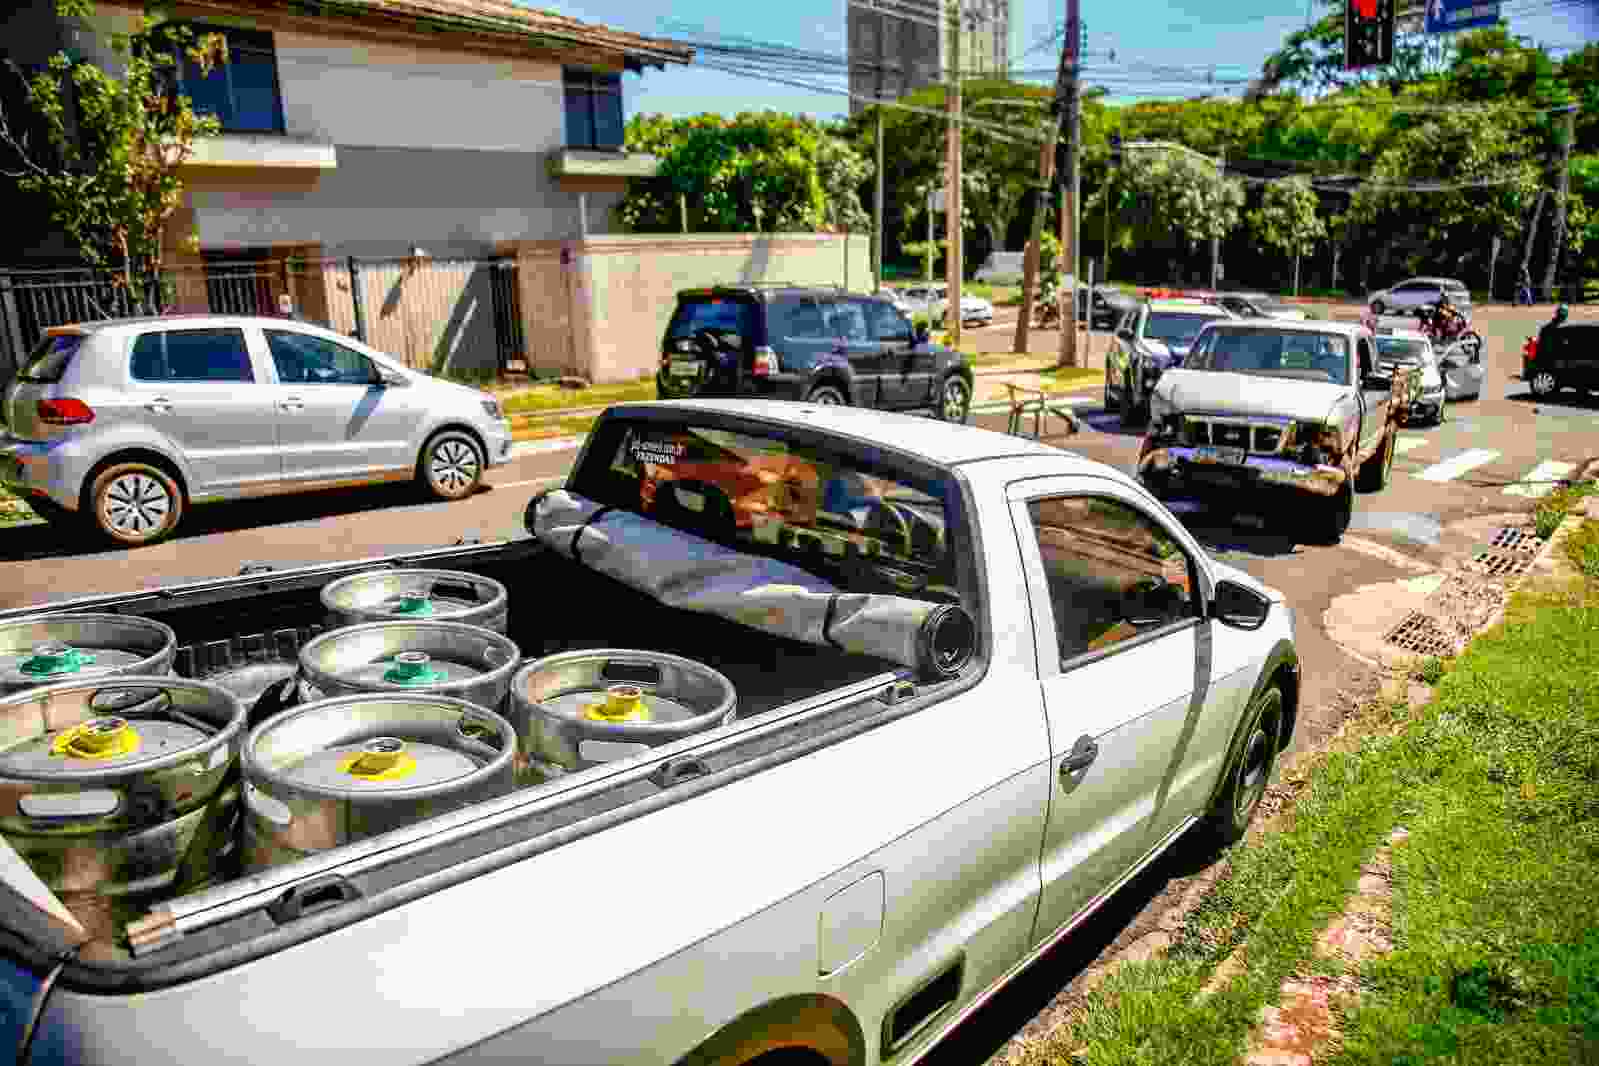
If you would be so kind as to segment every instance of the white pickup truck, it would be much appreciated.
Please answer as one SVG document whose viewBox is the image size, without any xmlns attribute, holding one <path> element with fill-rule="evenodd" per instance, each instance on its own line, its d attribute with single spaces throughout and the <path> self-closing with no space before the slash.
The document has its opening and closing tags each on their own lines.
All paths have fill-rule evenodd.
<svg viewBox="0 0 1599 1066">
<path fill-rule="evenodd" d="M 1193 827 L 1227 843 L 1240 838 L 1294 732 L 1300 688 L 1292 613 L 1278 594 L 1209 556 L 1168 510 L 1126 474 L 1043 444 L 909 416 L 777 402 L 685 401 L 612 406 L 597 423 L 565 485 L 529 502 L 525 537 L 391 558 L 281 571 L 47 605 L 48 612 L 110 612 L 163 620 L 185 645 L 177 671 L 205 680 L 203 647 L 265 631 L 296 637 L 323 622 L 318 591 L 329 580 L 381 566 L 436 567 L 494 577 L 510 591 L 506 631 L 526 660 L 582 648 L 652 649 L 715 665 L 737 688 L 737 712 L 707 731 L 628 751 L 587 768 L 158 903 L 141 921 L 138 943 L 119 937 L 97 952 L 63 951 L 7 921 L 0 931 L 0 1038 L 35 1065 L 164 1063 L 359 1066 L 382 1063 L 751 1064 L 911 1062 Z"/>
</svg>

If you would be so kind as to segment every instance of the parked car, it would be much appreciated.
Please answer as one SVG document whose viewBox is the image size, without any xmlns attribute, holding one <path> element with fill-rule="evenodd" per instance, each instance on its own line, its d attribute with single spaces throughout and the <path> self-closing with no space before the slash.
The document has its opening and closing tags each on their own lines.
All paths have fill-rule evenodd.
<svg viewBox="0 0 1599 1066">
<path fill-rule="evenodd" d="M 990 325 L 994 317 L 994 308 L 991 302 L 985 298 L 968 295 L 963 292 L 961 297 L 962 325 Z M 947 288 L 940 295 L 930 303 L 928 313 L 931 320 L 945 325 L 949 324 L 948 308 L 949 304 Z"/>
<path fill-rule="evenodd" d="M 662 398 L 756 397 L 889 410 L 932 409 L 939 418 L 960 423 L 967 418 L 973 391 L 972 369 L 965 355 L 932 342 L 927 327 L 914 327 L 908 314 L 886 297 L 850 294 L 835 289 L 788 286 L 732 285 L 682 290 L 664 335 L 656 388 Z"/>
<path fill-rule="evenodd" d="M 1006 285 L 1021 284 L 1024 273 L 1024 252 L 996 251 L 991 254 L 975 274 L 975 280 L 981 282 Z"/>
<path fill-rule="evenodd" d="M 1472 314 L 1471 295 L 1464 283 L 1455 279 L 1428 277 L 1419 277 L 1406 280 L 1392 287 L 1372 293 L 1366 300 L 1372 312 L 1380 316 L 1391 311 L 1414 314 L 1422 308 L 1436 304 L 1444 292 L 1448 293 L 1451 302 L 1469 322 Z"/>
<path fill-rule="evenodd" d="M 174 533 L 191 504 L 378 481 L 414 479 L 436 499 L 462 499 L 476 490 L 485 470 L 510 461 L 511 428 L 493 395 L 433 378 L 346 336 L 286 318 L 181 315 L 88 322 L 52 328 L 4 394 L 7 431 L 0 439 L 0 483 L 25 497 L 34 510 L 53 523 L 82 519 L 115 545 L 147 545 Z"/>
<path fill-rule="evenodd" d="M 1241 317 L 1253 317 L 1276 318 L 1293 321 L 1303 321 L 1309 319 L 1305 309 L 1288 305 L 1264 292 L 1225 292 L 1211 296 L 1209 300 Z"/>
<path fill-rule="evenodd" d="M 1420 330 L 1385 327 L 1377 330 L 1374 339 L 1378 373 L 1390 375 L 1402 369 L 1419 370 L 1421 374 L 1417 393 L 1412 399 L 1403 417 L 1404 422 L 1440 424 L 1446 419 L 1446 405 L 1451 396 L 1440 365 L 1439 355 L 1427 335 Z"/>
<path fill-rule="evenodd" d="M 1541 398 L 1551 397 L 1561 390 L 1569 388 L 1580 392 L 1599 393 L 1599 323 L 1566 321 L 1546 328 L 1539 337 L 1530 338 L 1523 351 L 1524 357 L 1522 379 L 1528 383 L 1533 394 Z"/>
<path fill-rule="evenodd" d="M 1107 286 L 1094 286 L 1090 297 L 1089 286 L 1079 283 L 1077 297 L 1077 317 L 1079 322 L 1090 321 L 1090 301 L 1092 308 L 1090 325 L 1096 329 L 1113 329 L 1126 314 L 1137 309 L 1140 305 L 1138 298 L 1118 289 Z"/>
<path fill-rule="evenodd" d="M 1375 492 L 1389 484 L 1398 430 L 1418 390 L 1419 369 L 1380 373 L 1372 333 L 1362 325 L 1337 322 L 1234 320 L 1218 320 L 1206 325 L 1182 366 L 1164 373 L 1151 396 L 1150 425 L 1137 462 L 1140 479 L 1158 496 L 1213 497 L 1237 503 L 1251 497 L 1264 501 L 1254 509 L 1286 516 L 1308 542 L 1337 542 L 1351 522 L 1354 491 Z"/>
<path fill-rule="evenodd" d="M 1226 309 L 1200 300 L 1172 298 L 1146 301 L 1126 314 L 1117 328 L 1106 357 L 1104 404 L 1106 410 L 1118 409 L 1123 425 L 1135 425 L 1148 416 L 1150 395 L 1164 372 L 1181 364 L 1203 327 L 1213 321 L 1237 317 Z"/>
<path fill-rule="evenodd" d="M 146 731 L 177 750 L 136 752 L 93 774 L 145 789 L 103 833 L 135 858 L 114 868 L 78 836 L 6 816 L 3 833 L 44 834 L 37 893 L 11 892 L 0 953 L 0 1046 L 16 1048 L 34 1018 L 33 1066 L 228 1062 L 232 1066 L 503 1062 L 596 1066 L 913 1063 L 1164 853 L 1241 840 L 1294 739 L 1302 689 L 1294 614 L 1278 592 L 1210 555 L 1178 519 L 1122 471 L 1035 441 L 895 414 L 740 399 L 626 404 L 602 414 L 563 487 L 533 496 L 516 539 L 47 604 L 52 614 L 170 625 L 179 676 L 69 680 L 10 696 L 5 721 L 22 740 L 28 774 L 69 774 L 50 810 L 99 813 L 81 770 L 39 770 L 38 737 L 141 696 L 121 735 Z M 270 648 L 292 684 L 299 639 L 325 621 L 318 587 L 377 567 L 493 578 L 506 593 L 505 637 L 519 649 L 503 713 L 389 684 L 379 694 L 289 705 L 229 703 L 227 650 Z M 643 483 L 696 440 L 725 458 L 785 457 L 823 477 L 826 510 L 781 505 L 768 522 L 742 526 L 711 490 L 661 482 L 647 507 Z M 420 731 L 414 778 L 334 760 L 380 734 L 403 746 Z M 217 791 L 238 771 L 233 801 L 192 808 L 217 830 L 212 841 L 168 811 L 204 783 Z M 351 677 L 422 627 L 408 620 L 349 643 Z M 64 884 L 92 924 L 82 937 L 44 913 Z M 601 717 L 609 698 L 661 711 L 656 721 Z M 937 523 L 942 538 L 904 538 L 907 512 Z M 527 764 L 463 797 L 458 778 Z M 231 737 L 168 720 L 167 706 L 192 724 L 203 708 Z M 48 795 L 11 780 L 12 802 L 44 808 Z M 224 851 L 235 812 L 251 850 Z M 16 634 L 28 612 L 3 611 L 0 624 Z M 141 876 L 139 897 L 101 896 Z M 182 759 L 199 735 L 216 757 Z M 176 867 L 189 877 L 174 891 L 158 879 Z M 832 552 L 840 534 L 867 547 Z M 0 867 L 14 888 L 22 862 Z"/>
</svg>

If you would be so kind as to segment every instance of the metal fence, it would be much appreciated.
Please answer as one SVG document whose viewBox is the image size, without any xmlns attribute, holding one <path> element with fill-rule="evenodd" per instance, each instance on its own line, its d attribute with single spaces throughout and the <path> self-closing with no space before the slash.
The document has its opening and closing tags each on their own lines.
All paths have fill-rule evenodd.
<svg viewBox="0 0 1599 1066">
<path fill-rule="evenodd" d="M 287 295 L 292 315 L 360 339 L 414 367 L 432 372 L 501 373 L 526 356 L 517 259 L 348 258 L 289 258 L 206 262 L 167 269 L 146 295 L 145 307 L 159 312 L 277 316 Z M 46 331 L 55 326 L 138 314 L 136 302 L 104 272 L 84 268 L 20 269 L 0 269 L 0 381 L 9 380 Z"/>
</svg>

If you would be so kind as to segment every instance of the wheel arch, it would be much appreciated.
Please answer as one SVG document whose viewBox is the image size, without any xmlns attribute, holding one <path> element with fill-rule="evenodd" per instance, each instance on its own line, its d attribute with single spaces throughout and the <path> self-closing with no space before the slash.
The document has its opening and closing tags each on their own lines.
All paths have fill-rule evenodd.
<svg viewBox="0 0 1599 1066">
<path fill-rule="evenodd" d="M 91 465 L 83 480 L 78 493 L 81 512 L 87 514 L 92 512 L 92 502 L 89 497 L 95 481 L 102 472 L 112 466 L 128 462 L 141 462 L 158 468 L 173 478 L 183 496 L 183 504 L 191 503 L 191 491 L 187 475 L 181 463 L 153 448 L 134 445 L 113 449 Z"/>
<path fill-rule="evenodd" d="M 1245 708 L 1252 707 L 1270 685 L 1277 684 L 1282 690 L 1285 722 L 1280 734 L 1278 754 L 1286 752 L 1291 745 L 1297 728 L 1300 694 L 1300 671 L 1297 653 L 1291 642 L 1285 638 L 1279 640 L 1268 653 L 1258 678 L 1245 703 Z M 1241 714 L 1222 763 L 1223 771 L 1213 786 L 1207 801 L 1207 808 L 1214 806 L 1226 785 L 1228 778 L 1227 768 L 1232 766 L 1244 743 L 1247 718 Z"/>
<path fill-rule="evenodd" d="M 866 1060 L 865 1032 L 849 1007 L 836 997 L 815 993 L 790 995 L 755 1007 L 726 1023 L 684 1057 L 677 1060 L 675 1066 L 743 1066 L 779 1054 L 786 1059 L 795 1052 L 808 1052 L 824 1066 L 857 1066 Z"/>
<path fill-rule="evenodd" d="M 843 396 L 845 405 L 852 405 L 852 383 L 848 374 L 844 369 L 834 365 L 824 365 L 816 370 L 805 388 L 805 395 L 807 399 L 811 391 L 820 386 L 831 386 L 839 389 Z"/>
<path fill-rule="evenodd" d="M 422 474 L 422 465 L 428 446 L 440 435 L 447 432 L 460 432 L 469 437 L 478 449 L 482 465 L 486 468 L 490 457 L 486 441 L 476 429 L 464 421 L 448 420 L 433 427 L 424 435 L 418 451 L 415 464 L 418 474 Z"/>
</svg>

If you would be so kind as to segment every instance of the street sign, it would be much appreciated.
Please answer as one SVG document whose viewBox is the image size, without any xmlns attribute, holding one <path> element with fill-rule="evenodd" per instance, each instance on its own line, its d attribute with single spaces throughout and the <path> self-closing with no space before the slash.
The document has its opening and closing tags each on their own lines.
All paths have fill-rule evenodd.
<svg viewBox="0 0 1599 1066">
<path fill-rule="evenodd" d="M 1395 0 L 1345 0 L 1345 69 L 1356 70 L 1387 65 L 1393 61 L 1395 30 Z"/>
<path fill-rule="evenodd" d="M 1481 0 L 1426 0 L 1425 33 L 1430 34 L 1447 33 L 1497 25 L 1501 16 L 1500 3 Z"/>
</svg>

